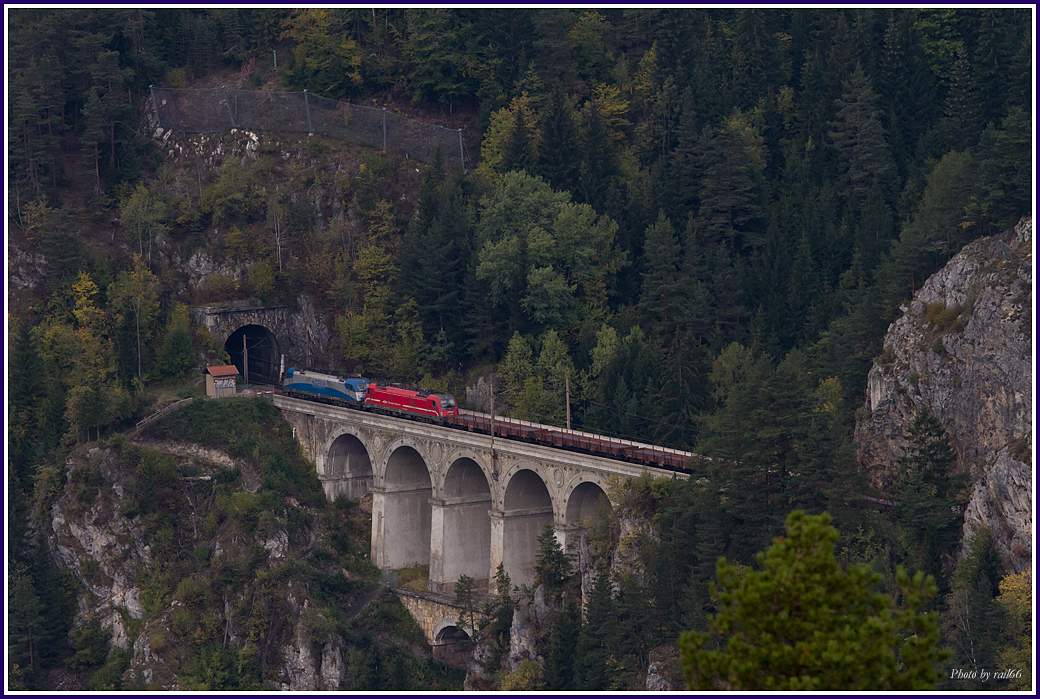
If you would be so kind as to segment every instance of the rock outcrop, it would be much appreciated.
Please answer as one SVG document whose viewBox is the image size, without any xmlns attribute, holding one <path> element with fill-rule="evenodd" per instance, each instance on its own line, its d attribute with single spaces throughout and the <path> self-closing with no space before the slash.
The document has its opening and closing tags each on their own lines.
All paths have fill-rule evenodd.
<svg viewBox="0 0 1040 699">
<path fill-rule="evenodd" d="M 74 635 L 89 620 L 98 620 L 101 630 L 110 633 L 109 643 L 131 652 L 129 675 L 145 686 L 174 690 L 181 689 L 179 676 L 199 609 L 186 609 L 180 588 L 174 589 L 160 573 L 157 558 L 138 512 L 134 511 L 131 491 L 135 486 L 114 448 L 95 448 L 69 459 L 66 468 L 68 476 L 64 490 L 51 509 L 49 543 L 54 560 L 69 569 L 83 587 L 73 628 Z M 284 622 L 276 667 L 267 674 L 281 678 L 269 687 L 293 691 L 329 691 L 339 689 L 346 670 L 343 640 L 335 634 L 316 640 L 311 630 L 314 619 L 326 613 L 312 609 L 306 587 L 290 579 L 283 598 Z M 191 556 L 205 556 L 216 564 L 243 555 L 256 555 L 263 576 L 270 576 L 273 567 L 284 566 L 291 554 L 288 535 L 283 522 L 272 516 L 270 532 L 245 536 L 226 527 L 216 534 L 205 552 L 197 548 Z M 239 644 L 250 632 L 248 611 L 243 615 L 242 608 L 256 593 L 248 584 L 224 597 L 217 633 L 224 643 Z M 178 442 L 164 451 L 196 473 L 237 463 L 225 454 L 199 447 L 191 451 Z M 204 522 L 190 515 L 177 524 L 185 532 L 203 528 Z M 208 480 L 211 475 L 180 477 L 186 494 L 192 481 Z M 149 442 L 150 447 L 161 448 L 159 443 Z"/>
<path fill-rule="evenodd" d="M 1025 219 L 1012 230 L 970 243 L 924 284 L 886 333 L 883 352 L 869 372 L 867 400 L 855 430 L 860 463 L 866 468 L 873 485 L 883 489 L 891 488 L 895 465 L 906 447 L 906 432 L 919 411 L 928 410 L 942 422 L 957 452 L 958 472 L 971 474 L 972 489 L 964 524 L 965 536 L 978 524 L 988 525 L 997 537 L 1000 550 L 1009 569 L 1019 572 L 1030 566 L 1033 529 L 1032 494 L 1032 245 L 1033 221 Z"/>
</svg>

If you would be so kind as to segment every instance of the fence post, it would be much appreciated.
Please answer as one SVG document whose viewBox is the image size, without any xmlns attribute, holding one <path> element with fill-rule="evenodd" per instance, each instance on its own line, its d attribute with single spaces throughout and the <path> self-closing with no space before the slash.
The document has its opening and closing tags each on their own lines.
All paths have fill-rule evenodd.
<svg viewBox="0 0 1040 699">
<path fill-rule="evenodd" d="M 156 116 L 159 127 L 163 127 L 156 98 L 154 92 L 154 85 L 150 85 L 149 87 L 153 104 L 153 108 L 155 109 Z"/>
<path fill-rule="evenodd" d="M 226 86 L 221 86 L 225 97 L 225 101 L 233 129 L 237 127 L 231 108 L 229 98 L 227 93 Z"/>
<path fill-rule="evenodd" d="M 305 88 L 304 93 L 308 124 L 308 129 L 309 135 L 313 135 L 313 130 L 311 120 L 311 116 L 309 108 L 309 99 L 308 90 Z"/>
<path fill-rule="evenodd" d="M 458 132 L 460 151 L 460 156 L 461 168 L 463 172 L 465 172 L 464 153 L 463 146 L 462 129 L 459 127 Z"/>
<path fill-rule="evenodd" d="M 383 107 L 382 121 L 383 131 L 383 152 L 386 153 L 386 109 L 387 108 Z"/>
</svg>

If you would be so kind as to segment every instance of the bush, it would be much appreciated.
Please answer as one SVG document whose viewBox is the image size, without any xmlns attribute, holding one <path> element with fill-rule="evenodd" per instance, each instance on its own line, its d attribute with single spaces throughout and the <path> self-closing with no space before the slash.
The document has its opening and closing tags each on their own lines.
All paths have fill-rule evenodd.
<svg viewBox="0 0 1040 699">
<path fill-rule="evenodd" d="M 537 691 L 542 689 L 542 667 L 532 660 L 522 660 L 516 671 L 503 677 L 501 684 L 501 691 Z"/>
<path fill-rule="evenodd" d="M 75 636 L 73 642 L 74 654 L 68 665 L 73 669 L 80 670 L 98 666 L 105 662 L 108 655 L 108 642 L 111 635 L 111 630 L 101 630 L 100 621 L 95 618 L 87 621 Z"/>
<path fill-rule="evenodd" d="M 88 683 L 88 688 L 93 691 L 116 691 L 123 688 L 123 674 L 130 668 L 131 654 L 127 651 L 118 647 L 112 649 L 103 666 L 94 673 Z"/>
<path fill-rule="evenodd" d="M 182 639 L 189 639 L 193 634 L 196 628 L 194 617 L 190 611 L 185 607 L 181 606 L 176 606 L 170 616 L 170 630 L 176 636 Z"/>
<path fill-rule="evenodd" d="M 205 601 L 207 591 L 205 585 L 193 577 L 185 577 L 180 582 L 175 593 L 175 598 L 188 607 L 196 608 L 202 606 Z"/>
<path fill-rule="evenodd" d="M 954 321 L 958 319 L 965 309 L 964 304 L 959 304 L 952 307 L 947 307 L 942 301 L 931 303 L 926 305 L 925 312 L 926 317 L 937 331 L 941 333 L 950 328 Z"/>
</svg>

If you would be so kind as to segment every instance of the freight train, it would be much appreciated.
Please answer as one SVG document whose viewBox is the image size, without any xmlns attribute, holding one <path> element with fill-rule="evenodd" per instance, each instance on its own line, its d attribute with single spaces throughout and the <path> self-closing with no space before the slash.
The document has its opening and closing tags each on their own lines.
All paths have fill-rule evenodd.
<svg viewBox="0 0 1040 699">
<path fill-rule="evenodd" d="M 492 421 L 489 415 L 460 411 L 451 394 L 394 383 L 376 382 L 357 375 L 343 377 L 309 370 L 287 369 L 283 383 L 283 392 L 288 396 L 433 423 L 452 428 L 487 434 L 491 433 Z M 494 435 L 498 437 L 532 443 L 686 473 L 691 473 L 691 454 L 657 447 L 509 419 L 495 418 Z"/>
</svg>

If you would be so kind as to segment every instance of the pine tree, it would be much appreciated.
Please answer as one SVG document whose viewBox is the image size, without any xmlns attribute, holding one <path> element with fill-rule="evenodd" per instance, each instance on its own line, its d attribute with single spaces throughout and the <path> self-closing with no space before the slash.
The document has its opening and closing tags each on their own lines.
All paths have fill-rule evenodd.
<svg viewBox="0 0 1040 699">
<path fill-rule="evenodd" d="M 777 538 L 767 551 L 756 556 L 760 570 L 742 570 L 721 559 L 718 564 L 718 613 L 710 620 L 708 633 L 688 631 L 680 637 L 680 656 L 688 687 L 697 690 L 777 691 L 866 690 L 933 690 L 942 673 L 939 664 L 949 656 L 939 649 L 939 632 L 936 616 L 918 613 L 922 605 L 935 594 L 935 582 L 919 573 L 911 580 L 900 568 L 898 582 L 903 604 L 896 610 L 891 596 L 873 591 L 881 577 L 862 565 L 843 571 L 833 556 L 838 535 L 826 513 L 812 518 L 797 510 L 786 518 L 786 536 Z"/>
<path fill-rule="evenodd" d="M 875 106 L 877 99 L 861 66 L 857 64 L 855 71 L 845 84 L 842 96 L 837 104 L 839 108 L 829 136 L 834 147 L 838 153 L 839 170 L 848 189 L 847 197 L 854 201 L 865 200 L 876 181 L 886 194 L 891 194 L 894 182 L 895 170 L 884 136 L 882 126 Z"/>
<path fill-rule="evenodd" d="M 542 115 L 539 126 L 541 136 L 538 148 L 537 166 L 534 171 L 544 178 L 554 190 L 575 192 L 577 185 L 577 178 L 580 155 L 577 117 L 573 105 L 562 88 L 558 87 L 553 92 L 546 111 Z"/>
<path fill-rule="evenodd" d="M 764 212 L 762 205 L 762 174 L 765 164 L 765 152 L 762 147 L 762 139 L 757 128 L 736 112 L 717 132 L 706 129 L 702 131 L 701 144 L 703 178 L 701 183 L 699 217 L 704 222 L 705 242 L 726 241 L 731 253 L 748 246 L 753 248 L 761 242 L 762 217 Z"/>
<path fill-rule="evenodd" d="M 468 575 L 462 574 L 455 585 L 454 605 L 461 609 L 460 620 L 468 626 L 471 639 L 476 631 L 476 588 L 474 579 Z"/>
<path fill-rule="evenodd" d="M 960 559 L 952 577 L 951 591 L 945 598 L 945 607 L 940 620 L 944 643 L 954 651 L 951 666 L 971 673 L 971 677 L 954 680 L 946 676 L 942 684 L 944 689 L 972 690 L 976 691 L 1003 688 L 991 675 L 990 682 L 982 682 L 983 670 L 996 666 L 996 650 L 1003 619 L 1003 610 L 995 599 L 999 589 L 999 580 L 1002 567 L 995 545 L 995 537 L 989 528 L 984 526 L 974 531 L 968 542 L 968 554 Z"/>
<path fill-rule="evenodd" d="M 911 552 L 917 564 L 939 581 L 944 593 L 946 577 L 942 575 L 942 556 L 958 543 L 962 520 L 961 514 L 964 477 L 953 473 L 957 453 L 950 444 L 942 423 L 925 408 L 918 413 L 907 434 L 907 444 L 898 463 L 896 498 L 899 504 L 894 513 L 895 520 L 909 533 L 914 548 Z"/>
<path fill-rule="evenodd" d="M 589 100 L 582 111 L 581 161 L 579 169 L 579 181 L 578 190 L 579 200 L 590 205 L 597 211 L 606 211 L 607 195 L 618 169 L 618 157 L 607 129 L 604 116 L 596 100 Z"/>
<path fill-rule="evenodd" d="M 967 51 L 962 47 L 958 47 L 957 58 L 953 68 L 950 87 L 945 104 L 944 117 L 939 126 L 942 136 L 943 145 L 950 150 L 960 151 L 975 145 L 982 130 L 982 115 L 976 86 L 972 73 L 972 67 Z"/>
<path fill-rule="evenodd" d="M 922 136 L 931 126 L 938 115 L 935 80 L 920 41 L 921 37 L 915 25 L 915 11 L 907 9 L 893 10 L 885 35 L 879 80 L 879 89 L 882 96 L 878 106 L 885 120 L 884 124 L 886 137 L 898 174 L 904 175 Z"/>
<path fill-rule="evenodd" d="M 609 689 L 611 677 L 607 662 L 610 655 L 611 648 L 617 637 L 610 578 L 609 572 L 602 565 L 597 571 L 597 576 L 591 593 L 585 607 L 584 620 L 575 649 L 575 684 L 577 689 L 587 691 L 597 691 Z"/>
<path fill-rule="evenodd" d="M 545 585 L 549 593 L 558 593 L 561 587 L 572 575 L 573 563 L 573 556 L 566 553 L 555 536 L 555 532 L 552 524 L 548 522 L 538 538 L 538 549 L 535 556 L 535 585 Z"/>
<path fill-rule="evenodd" d="M 40 601 L 35 592 L 32 580 L 27 571 L 19 566 L 13 566 L 10 574 L 7 617 L 8 627 L 8 668 L 18 668 L 26 688 L 31 688 L 35 680 L 35 675 L 43 666 L 41 659 L 41 652 L 44 646 L 43 613 Z"/>
<path fill-rule="evenodd" d="M 578 642 L 581 626 L 581 615 L 577 604 L 572 598 L 556 617 L 545 662 L 543 681 L 545 690 L 575 690 L 575 649 Z"/>
<path fill-rule="evenodd" d="M 638 308 L 645 323 L 644 327 L 652 334 L 660 338 L 669 338 L 673 335 L 682 310 L 685 305 L 684 291 L 679 271 L 680 259 L 680 246 L 671 223 L 661 210 L 654 225 L 647 229 L 643 251 L 644 255 L 642 267 L 643 286 Z"/>
<path fill-rule="evenodd" d="M 537 161 L 537 153 L 528 131 L 524 108 L 520 107 L 515 110 L 513 124 L 509 132 L 502 168 L 503 171 L 525 171 L 532 173 Z"/>
</svg>

